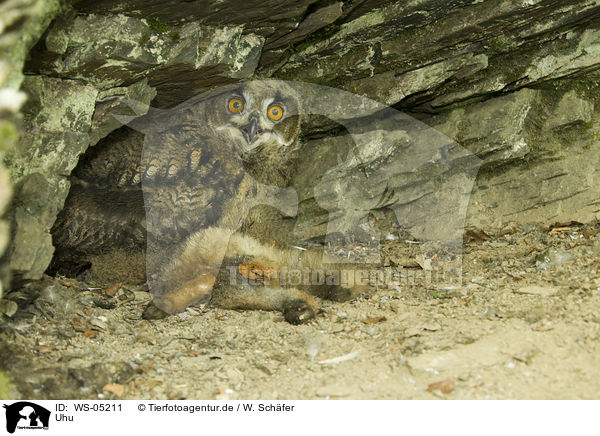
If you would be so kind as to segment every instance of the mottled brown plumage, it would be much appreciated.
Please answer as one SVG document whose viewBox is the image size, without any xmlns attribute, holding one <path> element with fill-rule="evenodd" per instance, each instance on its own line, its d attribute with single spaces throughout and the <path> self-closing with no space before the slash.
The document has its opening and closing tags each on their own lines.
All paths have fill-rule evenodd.
<svg viewBox="0 0 600 436">
<path fill-rule="evenodd" d="M 146 231 L 143 196 L 140 181 L 134 179 L 139 172 L 143 143 L 143 135 L 125 127 L 115 132 L 83 156 L 71 178 L 72 186 L 64 207 L 58 216 L 52 230 L 53 242 L 57 250 L 48 272 L 69 275 L 76 275 L 96 256 L 111 252 L 116 249 L 135 250 L 143 250 L 146 245 Z"/>
</svg>

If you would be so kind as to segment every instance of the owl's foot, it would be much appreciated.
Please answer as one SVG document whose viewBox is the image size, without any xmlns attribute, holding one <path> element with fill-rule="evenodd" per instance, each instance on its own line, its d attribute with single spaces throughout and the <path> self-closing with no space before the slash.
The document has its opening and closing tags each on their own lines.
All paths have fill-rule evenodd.
<svg viewBox="0 0 600 436">
<path fill-rule="evenodd" d="M 301 299 L 294 299 L 286 302 L 283 307 L 283 315 L 286 321 L 292 324 L 296 325 L 300 324 L 304 324 L 315 318 L 315 311 L 313 307 L 306 301 Z"/>
</svg>

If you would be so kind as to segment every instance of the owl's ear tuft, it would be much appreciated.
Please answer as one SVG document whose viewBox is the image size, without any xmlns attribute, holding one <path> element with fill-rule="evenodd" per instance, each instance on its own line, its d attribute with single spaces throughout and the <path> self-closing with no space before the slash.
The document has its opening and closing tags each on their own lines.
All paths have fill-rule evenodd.
<svg viewBox="0 0 600 436">
<path fill-rule="evenodd" d="M 161 117 L 163 113 L 167 111 L 154 108 L 149 106 L 149 105 L 135 100 L 123 99 L 122 101 L 124 112 L 128 112 L 130 113 L 114 114 L 112 116 L 121 123 L 133 129 L 144 133 L 150 130 L 153 124 Z"/>
</svg>

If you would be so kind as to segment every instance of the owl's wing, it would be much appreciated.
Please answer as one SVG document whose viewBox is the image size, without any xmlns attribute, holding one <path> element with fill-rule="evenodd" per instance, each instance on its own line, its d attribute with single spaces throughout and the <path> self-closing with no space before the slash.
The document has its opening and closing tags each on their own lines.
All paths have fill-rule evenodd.
<svg viewBox="0 0 600 436">
<path fill-rule="evenodd" d="M 140 167 L 144 138 L 142 134 L 126 127 L 122 127 L 110 134 L 106 139 L 106 144 L 103 139 L 95 146 L 90 148 L 82 158 L 72 174 L 75 178 L 99 189 L 114 190 L 134 189 L 141 190 L 140 179 Z"/>
</svg>

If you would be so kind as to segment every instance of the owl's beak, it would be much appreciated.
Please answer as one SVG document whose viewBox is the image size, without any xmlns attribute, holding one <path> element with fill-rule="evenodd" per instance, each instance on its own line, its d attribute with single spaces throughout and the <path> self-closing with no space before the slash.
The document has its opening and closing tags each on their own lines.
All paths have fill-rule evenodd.
<svg viewBox="0 0 600 436">
<path fill-rule="evenodd" d="M 248 124 L 240 129 L 246 140 L 248 144 L 252 144 L 260 135 L 263 132 L 259 125 L 259 121 L 257 115 L 251 115 Z"/>
</svg>

